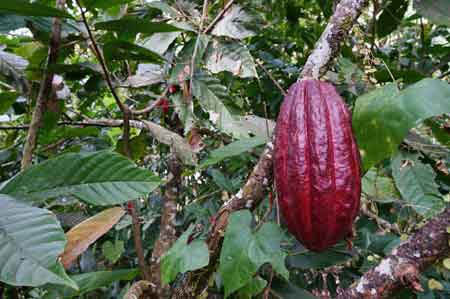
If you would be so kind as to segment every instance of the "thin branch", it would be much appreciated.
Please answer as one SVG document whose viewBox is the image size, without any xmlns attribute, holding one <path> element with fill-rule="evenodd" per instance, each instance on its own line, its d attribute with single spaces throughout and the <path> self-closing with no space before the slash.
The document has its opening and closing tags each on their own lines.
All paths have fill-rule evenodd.
<svg viewBox="0 0 450 299">
<path fill-rule="evenodd" d="M 211 32 L 216 24 L 219 22 L 232 5 L 234 2 L 234 0 L 230 0 L 225 6 L 214 19 L 208 26 L 204 31 L 204 34 L 207 34 Z"/>
<path fill-rule="evenodd" d="M 75 0 L 80 10 L 83 22 L 87 31 L 95 54 L 102 68 L 104 77 L 116 103 L 122 112 L 123 122 L 123 132 L 122 136 L 125 155 L 131 159 L 130 140 L 130 119 L 131 113 L 129 108 L 126 104 L 121 102 L 113 86 L 108 68 L 101 52 L 97 44 L 90 28 L 83 8 L 78 0 Z M 148 271 L 148 266 L 146 265 L 142 239 L 140 225 L 139 216 L 136 209 L 136 201 L 129 201 L 129 207 L 131 211 L 132 221 L 133 226 L 132 227 L 136 253 L 138 258 L 138 263 L 144 279 L 147 280 L 151 277 Z"/>
<path fill-rule="evenodd" d="M 366 216 L 376 221 L 378 225 L 382 228 L 390 231 L 398 235 L 401 235 L 401 231 L 397 225 L 392 224 L 386 220 L 380 217 L 376 214 L 369 210 L 365 205 L 361 205 L 361 212 Z"/>
<path fill-rule="evenodd" d="M 273 76 L 262 63 L 256 60 L 257 65 L 265 72 L 274 84 L 280 91 L 283 95 L 284 96 L 288 95 L 287 94 L 285 90 L 283 88 L 276 80 Z"/>
<path fill-rule="evenodd" d="M 423 291 L 419 278 L 421 271 L 439 259 L 448 255 L 450 251 L 449 240 L 449 235 L 447 230 L 450 225 L 450 208 L 447 209 L 422 227 L 408 240 L 393 250 L 391 254 L 383 259 L 378 266 L 373 268 L 364 274 L 360 279 L 358 283 L 353 285 L 338 295 L 336 299 L 355 299 L 366 298 L 370 299 L 383 298 L 390 298 L 394 291 L 400 287 L 405 286 L 417 291 Z"/>
<path fill-rule="evenodd" d="M 38 133 L 46 107 L 46 103 L 53 93 L 53 81 L 54 73 L 48 68 L 57 62 L 59 47 L 60 47 L 61 33 L 61 20 L 58 18 L 54 18 L 53 22 L 49 48 L 48 59 L 46 69 L 44 72 L 44 76 L 41 82 L 38 96 L 36 100 L 36 105 L 31 119 L 30 128 L 28 132 L 23 151 L 23 155 L 21 163 L 21 169 L 23 170 L 31 166 L 33 154 L 36 147 Z M 63 9 L 66 0 L 58 0 L 56 4 L 56 8 Z"/>
<path fill-rule="evenodd" d="M 191 95 L 192 94 L 193 80 L 195 69 L 195 62 L 200 42 L 200 38 L 202 34 L 203 26 L 205 18 L 206 19 L 208 8 L 208 0 L 204 0 L 203 5 L 202 14 L 198 31 L 198 33 L 196 41 L 193 52 L 190 69 L 189 95 L 190 94 Z"/>
<path fill-rule="evenodd" d="M 144 108 L 140 110 L 134 110 L 130 108 L 132 116 L 133 115 L 138 115 L 147 113 L 151 111 L 156 108 L 158 104 L 161 99 L 166 97 L 168 92 L 168 88 L 166 88 L 163 92 L 158 98 L 145 108 Z"/>
</svg>

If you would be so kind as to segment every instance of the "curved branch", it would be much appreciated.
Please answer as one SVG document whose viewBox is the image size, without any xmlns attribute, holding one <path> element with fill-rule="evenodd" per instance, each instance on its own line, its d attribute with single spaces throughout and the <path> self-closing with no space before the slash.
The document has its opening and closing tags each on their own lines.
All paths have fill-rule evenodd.
<svg viewBox="0 0 450 299">
<path fill-rule="evenodd" d="M 419 281 L 419 272 L 440 258 L 446 256 L 450 252 L 448 227 L 450 227 L 450 208 L 448 208 L 435 218 L 431 220 L 421 228 L 408 240 L 392 251 L 392 254 L 383 259 L 378 266 L 374 267 L 363 275 L 358 282 L 338 295 L 336 299 L 358 299 L 363 298 L 368 299 L 387 298 L 397 289 L 402 286 L 408 287 L 416 291 L 423 291 Z"/>
</svg>

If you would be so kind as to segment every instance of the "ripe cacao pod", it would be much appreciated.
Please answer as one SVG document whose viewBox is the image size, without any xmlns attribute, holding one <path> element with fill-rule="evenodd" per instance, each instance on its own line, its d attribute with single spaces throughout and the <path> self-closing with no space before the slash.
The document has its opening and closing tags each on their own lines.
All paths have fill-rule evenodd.
<svg viewBox="0 0 450 299">
<path fill-rule="evenodd" d="M 359 151 L 352 132 L 350 112 L 334 87 L 329 83 L 318 80 L 303 80 L 292 85 L 282 104 L 278 118 L 275 138 L 274 159 L 274 170 L 280 208 L 290 232 L 307 248 L 314 251 L 322 251 L 332 246 L 352 232 L 352 224 L 359 211 L 361 187 Z"/>
</svg>

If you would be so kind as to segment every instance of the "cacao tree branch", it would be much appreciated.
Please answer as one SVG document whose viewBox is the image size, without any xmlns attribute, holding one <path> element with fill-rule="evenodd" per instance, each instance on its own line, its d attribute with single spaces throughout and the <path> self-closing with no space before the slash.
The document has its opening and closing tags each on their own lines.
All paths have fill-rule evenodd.
<svg viewBox="0 0 450 299">
<path fill-rule="evenodd" d="M 152 293 L 156 294 L 159 298 L 165 298 L 170 290 L 170 284 L 162 285 L 160 264 L 161 258 L 170 248 L 176 240 L 176 231 L 175 224 L 177 208 L 177 201 L 180 195 L 180 191 L 182 183 L 181 179 L 182 169 L 182 165 L 175 155 L 170 155 L 168 159 L 169 180 L 165 186 L 164 199 L 161 220 L 159 237 L 155 243 L 152 253 L 150 264 L 151 276 L 150 283 L 152 287 Z"/>
<path fill-rule="evenodd" d="M 362 276 L 359 281 L 338 295 L 336 299 L 368 299 L 389 298 L 392 293 L 400 287 L 405 286 L 417 291 L 423 291 L 419 281 L 419 275 L 422 270 L 440 258 L 448 255 L 450 251 L 449 240 L 450 234 L 446 231 L 450 226 L 450 208 L 446 208 L 443 212 L 423 226 L 412 236 L 405 242 L 392 251 L 392 253 L 381 261 L 379 265 L 371 269 Z"/>
<path fill-rule="evenodd" d="M 50 39 L 50 43 L 48 53 L 48 59 L 46 68 L 44 72 L 44 76 L 41 81 L 38 96 L 36 100 L 36 104 L 31 121 L 23 151 L 23 156 L 21 162 L 21 169 L 23 170 L 31 166 L 32 162 L 33 153 L 36 147 L 39 128 L 40 128 L 45 110 L 46 103 L 54 91 L 53 88 L 53 84 L 54 72 L 49 69 L 49 67 L 57 62 L 59 47 L 60 47 L 61 33 L 61 21 L 58 17 L 53 19 L 52 31 Z M 66 0 L 57 0 L 56 4 L 56 8 L 63 9 Z"/>
<path fill-rule="evenodd" d="M 254 209 L 262 200 L 267 187 L 271 185 L 272 177 L 272 167 L 273 143 L 269 141 L 258 162 L 255 166 L 247 181 L 237 194 L 232 197 L 231 200 L 224 204 L 217 214 L 207 239 L 207 243 L 210 251 L 210 265 L 208 269 L 199 274 L 195 291 L 191 287 L 193 283 L 191 276 L 183 282 L 183 286 L 184 292 L 182 296 L 178 293 L 176 298 L 189 298 L 201 293 L 208 288 L 208 284 L 209 278 L 214 271 L 218 259 L 221 244 L 226 228 L 230 214 L 234 211 L 245 208 Z M 325 30 L 322 34 L 313 51 L 307 61 L 300 76 L 318 78 L 325 73 L 330 64 L 337 55 L 339 51 L 341 42 L 348 34 L 353 24 L 367 3 L 365 0 L 342 0 L 338 5 Z"/>
</svg>

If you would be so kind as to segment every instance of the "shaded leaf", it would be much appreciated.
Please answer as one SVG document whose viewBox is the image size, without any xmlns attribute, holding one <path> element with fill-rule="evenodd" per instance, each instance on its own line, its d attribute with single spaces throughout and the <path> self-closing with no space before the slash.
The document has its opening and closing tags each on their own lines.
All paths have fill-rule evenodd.
<svg viewBox="0 0 450 299">
<path fill-rule="evenodd" d="M 179 28 L 169 24 L 162 22 L 152 22 L 140 19 L 134 18 L 123 18 L 121 19 L 95 23 L 95 28 L 98 30 L 104 30 L 121 32 L 136 33 L 142 33 L 151 34 L 159 32 L 163 32 L 184 31 Z"/>
<path fill-rule="evenodd" d="M 411 204 L 412 208 L 420 214 L 427 218 L 429 218 L 440 212 L 445 206 L 443 199 L 434 180 L 436 176 L 431 166 L 423 164 L 416 155 L 399 152 L 392 160 L 392 173 L 395 180 L 395 183 L 401 194 L 404 200 Z"/>
<path fill-rule="evenodd" d="M 165 255 L 161 258 L 161 275 L 163 283 L 169 283 L 175 279 L 178 273 L 183 273 L 203 268 L 209 264 L 209 253 L 208 248 L 205 242 L 201 240 L 195 240 L 191 242 L 187 242 L 193 232 L 195 226 L 191 225 L 179 238 Z"/>
<path fill-rule="evenodd" d="M 127 83 L 132 87 L 142 87 L 152 85 L 164 81 L 164 70 L 160 65 L 156 64 L 149 64 L 138 64 L 137 70 L 135 75 L 129 76 L 127 79 Z"/>
<path fill-rule="evenodd" d="M 119 40 L 115 40 L 107 43 L 103 46 L 103 52 L 107 61 L 120 60 L 137 60 L 155 63 L 163 63 L 163 58 L 158 54 L 145 48 L 129 42 Z"/>
<path fill-rule="evenodd" d="M 77 297 L 97 289 L 105 287 L 109 287 L 113 282 L 120 281 L 131 281 L 136 278 L 139 274 L 139 269 L 121 269 L 123 270 L 106 271 L 102 271 L 92 272 L 75 275 L 70 276 L 71 279 L 77 283 L 80 287 L 78 291 L 72 289 L 66 288 L 62 288 L 55 286 L 48 286 L 47 289 L 56 292 L 50 296 L 42 298 L 45 299 L 57 299 L 70 298 Z M 61 297 L 54 297 L 59 296 Z"/>
<path fill-rule="evenodd" d="M 40 286 L 48 283 L 64 285 L 73 288 L 77 288 L 77 285 L 64 273 L 58 261 L 58 256 L 64 249 L 66 242 L 64 233 L 56 218 L 51 212 L 47 210 L 29 206 L 24 203 L 6 195 L 0 194 L 0 281 L 17 286 Z"/>
<path fill-rule="evenodd" d="M 21 0 L 10 0 L 6 1 L 0 1 L 0 13 L 7 13 L 16 15 L 29 16 L 42 16 L 53 17 L 72 18 L 74 17 L 62 10 L 58 9 L 38 3 L 30 3 L 29 1 Z"/>
<path fill-rule="evenodd" d="M 113 264 L 117 262 L 125 250 L 124 245 L 124 241 L 118 240 L 117 240 L 113 243 L 110 241 L 106 241 L 106 242 L 102 244 L 102 252 L 105 257 L 109 262 Z"/>
<path fill-rule="evenodd" d="M 401 22 L 406 11 L 408 7 L 409 1 L 407 0 L 393 0 L 386 5 L 377 20 L 377 34 L 380 38 L 386 36 L 396 29 Z"/>
<path fill-rule="evenodd" d="M 9 109 L 16 100 L 19 95 L 18 93 L 14 92 L 4 92 L 0 93 L 0 114 L 2 114 L 8 111 Z"/>
<path fill-rule="evenodd" d="M 138 198 L 150 192 L 160 184 L 161 180 L 146 170 L 138 168 L 128 159 L 116 153 L 104 151 L 87 154 L 71 153 L 62 155 L 53 159 L 47 160 L 20 173 L 3 186 L 0 192 L 17 196 L 22 196 L 25 200 L 39 201 L 60 196 L 73 196 L 94 205 L 114 205 Z"/>
<path fill-rule="evenodd" d="M 90 9 L 95 8 L 105 9 L 105 10 L 110 8 L 114 6 L 125 4 L 133 1 L 131 0 L 104 0 L 100 1 L 96 0 L 83 0 L 83 4 L 88 8 Z"/>
<path fill-rule="evenodd" d="M 450 86 L 443 81 L 434 79 L 424 79 L 412 85 L 401 91 L 397 90 L 394 84 L 388 84 L 380 88 L 378 88 L 362 96 L 357 99 L 353 115 L 353 128 L 360 150 L 364 169 L 367 170 L 376 163 L 396 152 L 398 150 L 398 146 L 411 128 L 415 126 L 421 121 L 432 116 L 450 112 Z"/>
<path fill-rule="evenodd" d="M 249 283 L 239 290 L 237 298 L 242 299 L 250 299 L 254 296 L 262 292 L 266 286 L 267 285 L 267 281 L 258 276 L 254 278 L 249 282 Z"/>
<path fill-rule="evenodd" d="M 391 177 L 384 176 L 377 172 L 377 170 L 373 167 L 362 177 L 362 192 L 369 196 L 371 200 L 384 203 L 396 201 L 399 197 L 398 192 L 395 187 L 394 182 Z"/>
<path fill-rule="evenodd" d="M 199 167 L 204 168 L 208 166 L 216 164 L 227 158 L 239 155 L 255 147 L 262 145 L 266 143 L 266 139 L 259 137 L 250 137 L 252 138 L 247 138 L 236 141 L 224 146 L 217 149 L 213 150 L 205 160 L 201 161 Z"/>
<path fill-rule="evenodd" d="M 125 210 L 119 207 L 115 207 L 103 211 L 94 216 L 93 216 L 70 229 L 66 234 L 66 236 L 68 243 L 60 257 L 62 263 L 67 270 L 77 257 L 83 253 L 89 246 L 106 233 L 116 224 L 125 213 Z"/>
</svg>

